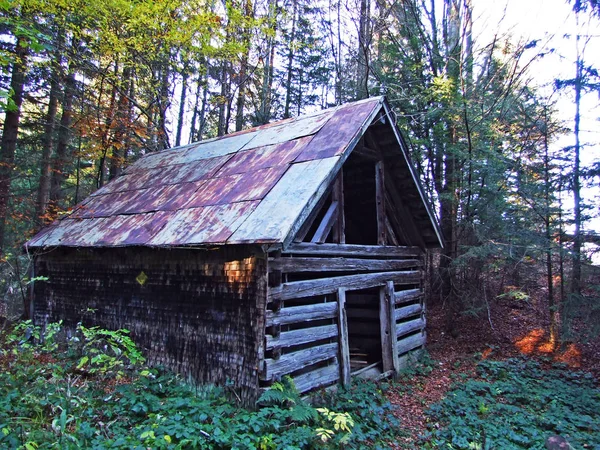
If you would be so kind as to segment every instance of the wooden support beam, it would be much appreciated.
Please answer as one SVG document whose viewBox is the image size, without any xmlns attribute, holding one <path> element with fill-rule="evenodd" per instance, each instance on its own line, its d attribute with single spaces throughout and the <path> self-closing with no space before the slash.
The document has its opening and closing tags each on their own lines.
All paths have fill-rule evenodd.
<svg viewBox="0 0 600 450">
<path fill-rule="evenodd" d="M 374 273 L 350 275 L 292 282 L 283 283 L 280 288 L 272 288 L 269 293 L 269 300 L 273 300 L 278 299 L 282 300 L 297 299 L 328 294 L 335 292 L 340 288 L 348 290 L 367 289 L 373 287 L 384 285 L 387 281 L 393 281 L 398 284 L 416 284 L 420 283 L 420 271 L 394 271 L 392 272 Z"/>
<path fill-rule="evenodd" d="M 387 240 L 386 244 L 396 246 L 400 245 L 399 244 L 399 242 L 394 231 L 387 214 L 386 213 L 385 222 L 386 228 Z"/>
<path fill-rule="evenodd" d="M 402 291 L 395 292 L 394 297 L 395 295 L 395 301 L 396 305 L 408 303 L 422 298 L 423 294 L 421 289 L 410 289 Z"/>
<path fill-rule="evenodd" d="M 394 292 L 394 282 L 388 281 L 380 290 L 380 306 L 379 311 L 380 321 L 380 333 L 382 350 L 383 372 L 398 370 L 398 356 L 396 348 L 396 329 L 395 331 L 396 322 L 394 316 L 394 304 L 393 300 Z"/>
<path fill-rule="evenodd" d="M 346 272 L 361 271 L 365 272 L 382 271 L 394 271 L 403 269 L 420 267 L 423 263 L 418 259 L 399 259 L 394 260 L 388 259 L 384 260 L 355 258 L 333 257 L 284 257 L 273 259 L 269 259 L 269 270 L 287 273 L 312 272 Z"/>
<path fill-rule="evenodd" d="M 424 250 L 426 246 L 420 231 L 416 228 L 415 222 L 412 218 L 409 210 L 404 205 L 402 198 L 393 182 L 389 181 L 386 186 L 387 191 L 391 197 L 394 207 L 398 210 L 397 216 L 401 223 L 402 227 L 410 236 L 410 244 L 417 245 Z"/>
<path fill-rule="evenodd" d="M 324 325 L 326 326 L 321 326 L 281 332 L 278 336 L 270 335 L 266 335 L 267 344 L 266 349 L 270 350 L 276 347 L 285 348 L 323 340 L 338 336 L 338 327 L 335 325 Z"/>
<path fill-rule="evenodd" d="M 284 254 L 328 255 L 339 256 L 370 257 L 396 258 L 409 257 L 419 257 L 423 252 L 417 247 L 406 247 L 384 246 L 367 245 L 345 244 L 334 244 L 326 243 L 322 244 L 306 243 L 293 243 L 283 250 Z"/>
<path fill-rule="evenodd" d="M 357 145 L 353 152 L 354 153 L 366 159 L 373 161 L 379 161 L 382 157 L 381 152 L 365 145 Z"/>
<path fill-rule="evenodd" d="M 311 238 L 311 242 L 316 243 L 324 243 L 326 240 L 334 224 L 338 218 L 337 210 L 339 205 L 337 201 L 333 201 L 327 210 L 312 239 Z"/>
<path fill-rule="evenodd" d="M 293 242 L 300 242 L 304 241 L 313 224 L 322 208 L 324 207 L 329 198 L 330 191 L 329 190 L 324 193 L 315 206 L 310 212 L 300 227 L 298 231 L 294 237 Z"/>
<path fill-rule="evenodd" d="M 332 239 L 334 243 L 338 243 L 345 244 L 345 220 L 344 197 L 343 170 L 340 171 L 334 183 L 332 190 L 332 201 L 338 203 L 338 218 L 334 225 Z"/>
<path fill-rule="evenodd" d="M 402 339 L 398 340 L 397 345 L 397 350 L 399 355 L 400 355 L 416 348 L 421 347 L 425 344 L 426 340 L 426 333 L 421 332 Z"/>
<path fill-rule="evenodd" d="M 419 318 L 406 322 L 396 325 L 396 334 L 397 338 L 413 333 L 418 330 L 424 330 L 426 326 L 426 322 L 424 318 L 420 317 Z"/>
<path fill-rule="evenodd" d="M 395 309 L 395 320 L 401 320 L 411 316 L 420 315 L 422 312 L 422 304 L 415 304 L 413 305 L 406 306 Z"/>
<path fill-rule="evenodd" d="M 308 322 L 316 320 L 331 319 L 335 318 L 337 315 L 337 305 L 334 301 L 327 303 L 322 303 L 282 308 L 278 311 L 273 311 L 267 310 L 266 317 L 266 325 L 267 327 L 275 325 L 285 325 Z"/>
<path fill-rule="evenodd" d="M 314 364 L 336 357 L 338 352 L 338 343 L 329 343 L 282 355 L 279 359 L 265 359 L 265 366 L 261 378 L 265 381 L 281 379 L 285 375 L 297 371 Z"/>
<path fill-rule="evenodd" d="M 339 347 L 340 377 L 341 383 L 345 386 L 349 384 L 350 380 L 350 356 L 347 317 L 346 315 L 345 300 L 345 289 L 338 289 L 337 293 L 338 313 L 338 325 Z"/>
<path fill-rule="evenodd" d="M 387 241 L 386 220 L 385 209 L 386 211 L 385 200 L 385 189 L 384 166 L 383 161 L 378 161 L 375 166 L 376 199 L 377 232 L 377 245 L 386 245 Z"/>
<path fill-rule="evenodd" d="M 339 379 L 339 370 L 337 362 L 336 360 L 335 363 L 306 373 L 293 378 L 295 386 L 299 393 L 303 393 L 313 389 L 332 384 Z"/>
</svg>

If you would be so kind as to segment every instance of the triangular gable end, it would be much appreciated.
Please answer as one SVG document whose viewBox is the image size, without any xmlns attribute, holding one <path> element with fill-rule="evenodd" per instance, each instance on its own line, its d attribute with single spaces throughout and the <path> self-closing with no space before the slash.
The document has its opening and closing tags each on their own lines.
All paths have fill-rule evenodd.
<svg viewBox="0 0 600 450">
<path fill-rule="evenodd" d="M 432 209 L 426 198 L 415 171 L 409 159 L 405 142 L 391 119 L 389 106 L 383 101 L 381 106 L 375 109 L 372 116 L 345 152 L 339 166 L 329 177 L 328 184 L 323 188 L 321 196 L 313 200 L 314 206 L 301 217 L 302 221 L 297 232 L 288 236 L 284 242 L 284 249 L 293 242 L 338 243 L 373 245 L 417 246 L 424 250 L 430 247 L 438 247 L 442 245 L 441 233 Z"/>
</svg>

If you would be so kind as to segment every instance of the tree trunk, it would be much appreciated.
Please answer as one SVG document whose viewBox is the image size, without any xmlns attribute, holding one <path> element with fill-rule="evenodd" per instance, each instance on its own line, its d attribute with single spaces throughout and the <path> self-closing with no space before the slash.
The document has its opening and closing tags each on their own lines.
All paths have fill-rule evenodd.
<svg viewBox="0 0 600 450">
<path fill-rule="evenodd" d="M 242 32 L 243 36 L 244 47 L 240 64 L 237 102 L 236 107 L 236 131 L 242 130 L 244 123 L 244 114 L 248 68 L 248 63 L 251 43 L 250 40 L 251 36 L 250 32 L 249 25 L 244 25 Z M 245 0 L 245 12 L 246 20 L 249 20 L 253 18 L 253 9 L 251 0 Z"/>
<path fill-rule="evenodd" d="M 116 120 L 114 132 L 114 137 L 112 141 L 112 154 L 110 158 L 109 173 L 109 180 L 116 178 L 121 174 L 126 155 L 127 143 L 126 135 L 131 124 L 131 104 L 130 97 L 132 94 L 132 68 L 126 66 L 123 70 L 121 76 L 119 92 L 119 99 L 117 103 L 117 110 L 115 116 Z"/>
<path fill-rule="evenodd" d="M 177 147 L 181 145 L 181 138 L 185 112 L 185 107 L 187 88 L 187 82 L 189 75 L 185 70 L 182 76 L 182 89 L 180 99 L 178 119 L 177 125 L 175 146 Z"/>
<path fill-rule="evenodd" d="M 368 88 L 369 56 L 369 46 L 370 10 L 370 4 L 369 0 L 361 0 L 360 9 L 357 56 L 358 54 L 356 80 L 356 97 L 358 100 L 369 97 Z"/>
<path fill-rule="evenodd" d="M 55 64 L 52 70 L 48 106 L 44 128 L 44 132 L 41 142 L 42 149 L 40 173 L 40 178 L 37 196 L 36 207 L 36 216 L 39 226 L 46 221 L 42 218 L 46 212 L 50 195 L 50 182 L 51 178 L 50 173 L 51 160 L 54 144 L 54 137 L 58 100 L 60 90 L 59 73 Z"/>
<path fill-rule="evenodd" d="M 64 89 L 64 95 L 62 107 L 62 112 L 59 129 L 55 156 L 52 166 L 52 170 L 50 196 L 50 200 L 54 208 L 58 208 L 60 202 L 64 196 L 62 186 L 68 175 L 66 168 L 69 161 L 68 149 L 71 137 L 71 126 L 73 111 L 73 102 L 75 91 L 75 75 L 73 69 L 70 68 L 65 78 Z"/>
<path fill-rule="evenodd" d="M 288 61 L 287 66 L 286 89 L 286 93 L 284 114 L 284 118 L 290 118 L 290 111 L 292 91 L 292 81 L 294 56 L 295 40 L 296 31 L 297 9 L 297 0 L 293 0 L 292 19 L 292 26 L 290 39 L 289 44 Z"/>
<path fill-rule="evenodd" d="M 15 59 L 12 68 L 10 85 L 12 93 L 12 108 L 8 108 L 5 115 L 2 138 L 0 142 L 0 256 L 4 254 L 5 250 L 5 228 L 8 210 L 8 206 L 11 189 L 11 178 L 13 167 L 17 141 L 26 75 L 26 59 L 28 55 L 28 48 L 24 37 L 18 37 L 15 48 Z"/>
</svg>

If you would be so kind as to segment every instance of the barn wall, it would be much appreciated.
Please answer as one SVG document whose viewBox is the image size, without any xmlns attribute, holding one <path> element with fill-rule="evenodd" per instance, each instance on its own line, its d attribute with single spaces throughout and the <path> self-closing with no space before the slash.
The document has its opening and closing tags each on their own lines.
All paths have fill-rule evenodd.
<svg viewBox="0 0 600 450">
<path fill-rule="evenodd" d="M 69 327 L 81 322 L 85 325 L 97 325 L 110 329 L 127 328 L 136 342 L 143 348 L 150 364 L 163 365 L 199 383 L 217 383 L 232 382 L 244 402 L 252 403 L 258 392 L 258 368 L 263 352 L 266 293 L 266 260 L 259 247 L 232 246 L 214 250 L 126 248 L 85 250 L 81 249 L 57 249 L 36 258 L 36 275 L 48 277 L 49 281 L 36 283 L 34 291 L 34 320 L 42 324 L 62 319 Z"/>
</svg>

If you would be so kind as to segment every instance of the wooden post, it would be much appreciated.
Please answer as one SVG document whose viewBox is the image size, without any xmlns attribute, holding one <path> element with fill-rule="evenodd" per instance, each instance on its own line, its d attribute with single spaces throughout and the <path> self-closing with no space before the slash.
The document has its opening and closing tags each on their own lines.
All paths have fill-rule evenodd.
<svg viewBox="0 0 600 450">
<path fill-rule="evenodd" d="M 382 349 L 383 372 L 393 371 L 397 373 L 399 365 L 396 344 L 396 327 L 394 309 L 394 283 L 388 281 L 386 285 L 380 288 L 380 306 L 379 310 L 381 343 Z"/>
<path fill-rule="evenodd" d="M 344 288 L 337 289 L 338 317 L 340 362 L 340 378 L 342 385 L 347 386 L 350 382 L 351 375 L 350 370 L 350 357 L 347 318 L 345 303 L 346 296 Z"/>
<path fill-rule="evenodd" d="M 332 191 L 332 201 L 338 203 L 338 214 L 337 221 L 334 225 L 332 238 L 334 243 L 338 243 L 345 244 L 345 226 L 344 203 L 343 176 L 343 170 L 340 171 L 334 183 Z"/>
<path fill-rule="evenodd" d="M 377 231 L 377 245 L 386 245 L 387 241 L 385 206 L 385 191 L 384 168 L 383 161 L 378 161 L 375 166 L 376 196 Z"/>
</svg>

